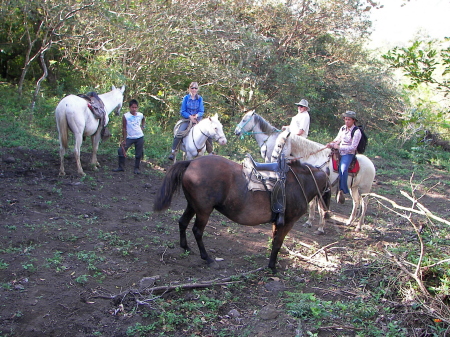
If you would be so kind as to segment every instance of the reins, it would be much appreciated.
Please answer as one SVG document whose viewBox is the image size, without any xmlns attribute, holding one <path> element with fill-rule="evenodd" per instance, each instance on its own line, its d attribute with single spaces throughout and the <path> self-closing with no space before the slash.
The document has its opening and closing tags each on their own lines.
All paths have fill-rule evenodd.
<svg viewBox="0 0 450 337">
<path fill-rule="evenodd" d="M 195 139 L 193 134 L 194 128 L 194 127 L 191 128 L 192 132 L 192 139 L 195 147 L 197 151 L 197 153 L 200 153 L 205 146 L 206 146 L 206 142 L 210 136 L 204 133 L 204 131 L 199 128 L 200 133 L 206 137 L 206 140 L 204 145 L 200 148 L 198 148 L 195 142 Z M 217 137 L 219 138 L 213 137 L 215 141 L 219 141 L 222 137 L 221 136 Z M 217 134 L 213 135 L 216 136 L 216 135 Z M 196 123 L 199 124 L 201 123 Z"/>
<path fill-rule="evenodd" d="M 290 172 L 291 171 L 292 172 L 295 178 L 300 186 L 304 196 L 307 203 L 308 205 L 308 199 L 305 192 L 305 189 L 302 183 L 296 174 L 289 165 Z M 323 192 L 321 192 L 316 180 L 316 179 L 311 169 L 308 165 L 305 165 L 309 170 L 314 181 L 316 188 L 321 197 Z M 319 202 L 320 202 L 323 208 L 327 212 L 329 212 L 329 210 L 327 206 L 325 204 L 322 198 L 323 197 L 319 198 Z M 327 178 L 327 188 L 329 184 L 329 181 Z"/>
</svg>

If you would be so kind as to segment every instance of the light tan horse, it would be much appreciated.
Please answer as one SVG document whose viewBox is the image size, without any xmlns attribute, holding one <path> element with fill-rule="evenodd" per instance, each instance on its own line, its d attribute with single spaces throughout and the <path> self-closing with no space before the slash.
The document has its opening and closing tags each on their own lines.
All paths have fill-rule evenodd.
<svg viewBox="0 0 450 337">
<path fill-rule="evenodd" d="M 69 130 L 73 132 L 75 141 L 74 150 L 74 154 L 76 162 L 78 175 L 85 176 L 82 168 L 80 158 L 80 151 L 82 143 L 84 137 L 91 136 L 92 146 L 92 151 L 91 164 L 96 169 L 99 165 L 97 158 L 97 153 L 101 137 L 101 127 L 99 127 L 99 119 L 96 119 L 94 115 L 89 108 L 86 100 L 75 95 L 68 95 L 61 100 L 57 106 L 55 112 L 56 123 L 59 135 L 60 149 L 60 169 L 59 176 L 65 175 L 64 162 L 65 151 L 68 146 L 68 138 Z M 105 110 L 107 113 L 105 117 L 105 125 L 107 125 L 109 119 L 109 115 L 114 109 L 119 116 L 123 101 L 123 94 L 125 86 L 119 89 L 112 86 L 112 91 L 99 95 L 100 99 L 103 101 Z"/>
<path fill-rule="evenodd" d="M 331 156 L 330 157 L 331 150 L 324 145 L 299 136 L 291 135 L 286 140 L 283 151 L 287 158 L 299 159 L 302 163 L 307 163 L 324 171 L 329 175 L 330 182 L 332 186 L 332 193 L 335 193 L 338 187 L 337 181 L 339 174 L 333 170 Z M 360 231 L 363 224 L 368 202 L 368 196 L 362 197 L 361 195 L 370 192 L 376 172 L 373 162 L 367 157 L 361 154 L 357 154 L 356 157 L 360 165 L 360 169 L 356 176 L 349 175 L 348 182 L 351 197 L 353 201 L 353 206 L 351 214 L 345 225 L 350 225 L 357 219 L 359 207 L 361 206 L 361 211 L 359 216 L 359 220 L 356 226 L 356 230 Z M 310 202 L 309 218 L 305 225 L 310 226 L 312 225 L 311 219 L 314 219 L 315 204 Z M 277 150 L 282 148 L 278 144 L 283 141 L 283 133 L 276 142 L 272 156 L 274 161 L 278 156 Z M 317 231 L 324 233 L 323 227 L 319 227 Z"/>
</svg>

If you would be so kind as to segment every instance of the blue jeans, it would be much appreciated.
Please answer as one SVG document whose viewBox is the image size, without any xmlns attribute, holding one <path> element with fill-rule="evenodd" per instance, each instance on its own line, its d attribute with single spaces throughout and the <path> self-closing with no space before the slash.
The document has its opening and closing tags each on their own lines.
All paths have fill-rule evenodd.
<svg viewBox="0 0 450 337">
<path fill-rule="evenodd" d="M 352 161 L 355 156 L 355 154 L 349 154 L 341 156 L 341 157 L 339 165 L 339 189 L 343 191 L 345 195 L 349 193 L 348 182 L 347 184 L 348 176 L 348 170 L 350 165 Z"/>
</svg>

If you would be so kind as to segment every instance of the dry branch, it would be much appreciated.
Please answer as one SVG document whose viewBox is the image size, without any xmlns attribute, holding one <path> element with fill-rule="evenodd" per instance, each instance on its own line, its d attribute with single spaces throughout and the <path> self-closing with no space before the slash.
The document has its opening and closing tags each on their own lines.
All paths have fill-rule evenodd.
<svg viewBox="0 0 450 337">
<path fill-rule="evenodd" d="M 413 264 L 396 256 L 385 247 L 385 251 L 388 259 L 393 261 L 405 274 L 416 282 L 423 296 L 417 296 L 418 300 L 422 302 L 423 306 L 428 310 L 426 314 L 432 317 L 437 317 L 448 324 L 450 324 L 450 308 L 438 298 L 433 297 L 428 291 L 422 279 L 422 270 L 440 264 L 450 261 L 450 259 L 445 259 L 427 266 L 422 266 L 423 261 L 425 254 L 425 246 L 422 237 L 422 233 L 423 225 L 418 226 L 413 221 L 411 217 L 412 213 L 424 216 L 430 221 L 435 220 L 450 226 L 450 222 L 435 215 L 422 204 L 418 202 L 418 199 L 413 195 L 417 188 L 412 188 L 412 196 L 403 191 L 399 191 L 403 196 L 412 202 L 412 207 L 405 207 L 399 205 L 394 201 L 374 193 L 370 193 L 364 194 L 382 200 L 391 204 L 393 208 L 405 211 L 404 215 L 391 209 L 393 212 L 407 219 L 414 229 L 418 238 L 420 246 L 419 259 L 417 263 Z M 415 267 L 413 272 L 408 269 L 407 265 Z M 384 203 L 378 201 L 380 204 L 389 209 Z"/>
<path fill-rule="evenodd" d="M 363 196 L 367 195 L 368 196 L 374 197 L 385 201 L 390 203 L 394 208 L 414 213 L 425 216 L 430 218 L 448 225 L 450 225 L 450 222 L 446 220 L 435 215 L 420 203 L 414 200 L 411 196 L 407 195 L 405 191 L 400 191 L 400 193 L 409 199 L 413 201 L 413 202 L 419 209 L 419 210 L 412 208 L 399 205 L 394 201 L 392 200 L 382 196 L 375 193 L 369 193 L 363 194 Z"/>
<path fill-rule="evenodd" d="M 185 290 L 201 288 L 205 288 L 223 285 L 227 285 L 242 282 L 238 280 L 233 281 L 233 279 L 241 278 L 247 275 L 252 274 L 265 269 L 265 267 L 261 267 L 254 270 L 231 276 L 223 278 L 218 278 L 211 280 L 204 281 L 200 282 L 183 284 L 162 286 L 153 287 L 144 289 L 140 291 L 135 289 L 129 289 L 118 294 L 114 295 L 106 295 L 98 294 L 90 296 L 90 298 L 118 299 L 123 298 L 129 294 L 140 294 L 138 295 L 147 294 L 164 294 L 171 291 L 176 290 Z"/>
</svg>

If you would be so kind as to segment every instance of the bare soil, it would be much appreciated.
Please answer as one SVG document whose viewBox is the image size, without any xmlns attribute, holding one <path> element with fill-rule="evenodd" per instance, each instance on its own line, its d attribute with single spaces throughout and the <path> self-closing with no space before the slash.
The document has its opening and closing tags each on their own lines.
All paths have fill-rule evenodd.
<svg viewBox="0 0 450 337">
<path fill-rule="evenodd" d="M 297 257 L 284 250 L 279 257 L 278 274 L 274 275 L 266 269 L 270 247 L 271 226 L 267 224 L 251 228 L 237 225 L 218 213 L 213 213 L 204 239 L 206 247 L 217 260 L 219 269 L 209 268 L 200 257 L 192 232 L 187 234 L 193 253 L 185 255 L 180 247 L 177 221 L 185 206 L 183 194 L 176 196 L 169 212 L 152 213 L 154 197 L 166 170 L 149 162 L 143 162 L 140 175 L 133 174 L 133 158 L 127 159 L 126 171 L 122 173 L 110 172 L 116 165 L 116 157 L 99 156 L 102 167 L 97 171 L 87 169 L 89 154 L 83 152 L 82 161 L 87 177 L 77 178 L 72 154 L 66 158 L 66 177 L 58 177 L 59 159 L 55 153 L 18 148 L 0 149 L 0 285 L 0 336 L 127 336 L 132 335 L 155 336 L 300 336 L 305 327 L 286 310 L 283 293 L 301 286 L 304 292 L 313 292 L 325 298 L 351 298 L 359 286 L 351 283 L 338 285 L 337 275 L 346 268 L 348 276 L 364 270 L 366 252 L 390 242 L 395 242 L 413 233 L 402 220 L 372 201 L 368 213 L 368 221 L 360 234 L 343 225 L 351 209 L 351 202 L 339 205 L 332 201 L 333 216 L 328 220 L 325 235 L 316 235 L 313 228 L 303 228 L 304 216 L 295 226 L 285 243 L 289 249 L 308 255 L 333 242 L 336 249 L 318 253 L 308 261 Z M 169 317 L 182 303 L 199 301 L 198 283 L 211 280 L 220 283 L 202 290 L 209 298 L 219 300 L 218 308 L 195 312 L 179 307 L 179 322 L 171 324 Z M 449 218 L 448 186 L 441 186 L 426 195 L 421 202 L 441 217 Z M 167 321 L 153 330 L 144 332 L 130 329 L 138 323 L 145 327 L 153 324 L 163 308 L 153 303 L 157 296 L 173 306 L 170 312 L 165 306 Z M 337 328 L 314 330 L 319 336 L 356 336 L 357 330 L 342 326 Z M 385 193 L 393 189 L 388 177 L 378 175 L 372 192 Z M 430 182 L 447 179 L 446 173 L 437 170 Z M 409 176 L 394 177 L 408 186 Z M 389 167 L 380 159 L 374 159 L 376 166 Z M 391 197 L 401 203 L 396 190 Z M 164 291 L 164 286 L 179 286 L 175 290 L 171 288 Z"/>
</svg>

